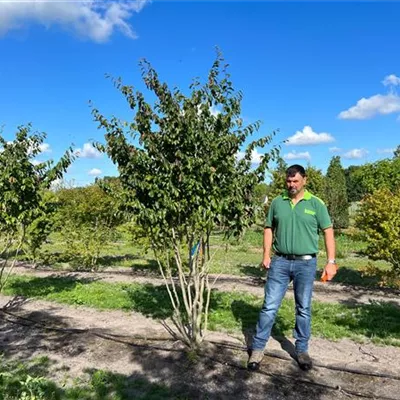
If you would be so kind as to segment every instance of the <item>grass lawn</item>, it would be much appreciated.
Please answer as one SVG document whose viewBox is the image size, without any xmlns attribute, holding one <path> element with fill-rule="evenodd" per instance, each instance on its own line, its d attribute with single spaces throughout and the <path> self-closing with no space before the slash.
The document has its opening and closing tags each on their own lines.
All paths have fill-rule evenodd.
<svg viewBox="0 0 400 400">
<path fill-rule="evenodd" d="M 133 310 L 153 318 L 165 319 L 171 316 L 172 311 L 169 298 L 166 290 L 163 286 L 156 286 L 148 284 L 129 284 L 98 282 L 69 278 L 55 277 L 43 278 L 20 276 L 12 276 L 5 290 L 5 294 L 12 295 L 20 295 L 32 298 L 39 298 L 74 305 L 82 305 L 99 309 L 116 309 L 128 311 Z M 363 305 L 352 306 L 341 304 L 321 303 L 314 301 L 312 329 L 313 335 L 333 340 L 348 338 L 359 341 L 369 339 L 378 344 L 388 344 L 400 346 L 400 308 L 394 304 L 379 302 Z M 233 293 L 213 291 L 210 304 L 209 327 L 212 330 L 236 333 L 244 332 L 255 326 L 260 308 L 262 299 L 249 293 L 231 292 Z M 291 336 L 294 323 L 294 304 L 292 300 L 285 299 L 279 312 L 274 330 L 274 334 L 278 336 Z"/>
<path fill-rule="evenodd" d="M 246 231 L 243 239 L 239 242 L 233 239 L 226 243 L 221 232 L 215 231 L 210 239 L 212 259 L 210 265 L 210 272 L 216 274 L 226 274 L 242 276 L 263 276 L 264 272 L 259 267 L 262 255 L 262 238 L 263 232 L 259 226 Z M 151 252 L 146 252 L 144 247 L 130 242 L 127 236 L 122 235 L 118 242 L 105 244 L 102 249 L 99 260 L 99 268 L 119 268 L 146 273 L 159 274 L 158 266 Z M 335 280 L 344 284 L 364 286 L 378 286 L 378 278 L 363 276 L 360 271 L 366 267 L 369 261 L 363 254 L 366 244 L 351 235 L 344 233 L 336 234 L 337 258 L 340 270 Z M 76 260 L 67 259 L 62 255 L 66 245 L 61 242 L 59 234 L 52 234 L 49 243 L 44 244 L 43 251 L 51 255 L 51 266 L 55 269 L 73 269 L 77 268 Z M 319 242 L 320 253 L 319 251 L 318 267 L 322 271 L 326 257 L 322 235 Z M 386 270 L 390 268 L 389 264 L 383 261 L 374 261 L 373 265 L 379 269 Z"/>
</svg>

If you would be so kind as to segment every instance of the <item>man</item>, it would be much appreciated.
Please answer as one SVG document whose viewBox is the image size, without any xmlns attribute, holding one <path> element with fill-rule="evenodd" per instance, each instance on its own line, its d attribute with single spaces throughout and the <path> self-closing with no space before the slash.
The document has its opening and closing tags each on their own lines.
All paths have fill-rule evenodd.
<svg viewBox="0 0 400 400">
<path fill-rule="evenodd" d="M 310 337 L 311 323 L 311 301 L 317 263 L 319 230 L 324 231 L 324 237 L 327 259 L 322 278 L 330 281 L 336 273 L 335 246 L 333 227 L 325 204 L 305 189 L 306 175 L 304 168 L 299 165 L 291 165 L 286 172 L 286 179 L 287 191 L 282 195 L 275 198 L 271 203 L 266 220 L 264 230 L 262 267 L 268 270 L 264 301 L 251 348 L 251 354 L 248 364 L 248 369 L 257 370 L 264 354 L 264 349 L 269 338 L 276 315 L 290 282 L 293 281 L 296 310 L 296 319 L 294 333 L 297 362 L 302 370 L 310 370 L 312 366 L 312 361 L 308 353 L 308 342 Z M 275 253 L 271 260 L 271 247 Z"/>
</svg>

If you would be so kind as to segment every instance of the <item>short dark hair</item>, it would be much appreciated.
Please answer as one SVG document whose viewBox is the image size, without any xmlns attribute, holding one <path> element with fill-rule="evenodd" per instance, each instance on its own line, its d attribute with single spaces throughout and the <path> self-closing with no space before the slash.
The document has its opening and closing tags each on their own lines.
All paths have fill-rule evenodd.
<svg viewBox="0 0 400 400">
<path fill-rule="evenodd" d="M 294 164 L 287 168 L 286 172 L 286 176 L 288 177 L 292 177 L 299 173 L 303 178 L 306 177 L 306 172 L 303 166 L 296 164 Z"/>
</svg>

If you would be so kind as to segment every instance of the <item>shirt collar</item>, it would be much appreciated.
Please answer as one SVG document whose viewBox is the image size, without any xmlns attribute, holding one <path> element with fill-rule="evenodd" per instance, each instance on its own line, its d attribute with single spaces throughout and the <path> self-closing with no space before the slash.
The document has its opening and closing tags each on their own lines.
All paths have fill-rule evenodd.
<svg viewBox="0 0 400 400">
<path fill-rule="evenodd" d="M 304 191 L 304 195 L 303 199 L 306 200 L 310 200 L 312 197 L 311 193 L 306 189 Z M 286 200 L 289 199 L 290 201 L 290 198 L 288 194 L 288 193 L 287 189 L 282 195 L 282 198 Z"/>
</svg>

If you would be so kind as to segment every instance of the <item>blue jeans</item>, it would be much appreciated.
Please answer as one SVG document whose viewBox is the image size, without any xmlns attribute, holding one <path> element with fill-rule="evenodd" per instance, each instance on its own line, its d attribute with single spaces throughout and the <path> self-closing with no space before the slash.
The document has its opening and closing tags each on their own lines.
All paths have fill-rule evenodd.
<svg viewBox="0 0 400 400">
<path fill-rule="evenodd" d="M 299 353 L 308 351 L 308 343 L 311 333 L 311 304 L 313 287 L 316 271 L 316 259 L 315 257 L 310 260 L 288 260 L 282 257 L 274 256 L 271 262 L 265 287 L 265 293 L 264 302 L 259 317 L 255 334 L 253 338 L 252 350 L 263 350 L 270 336 L 273 325 L 279 308 L 291 280 L 293 280 L 293 284 L 296 309 L 295 330 L 294 328 L 295 346 L 296 352 Z"/>
</svg>

